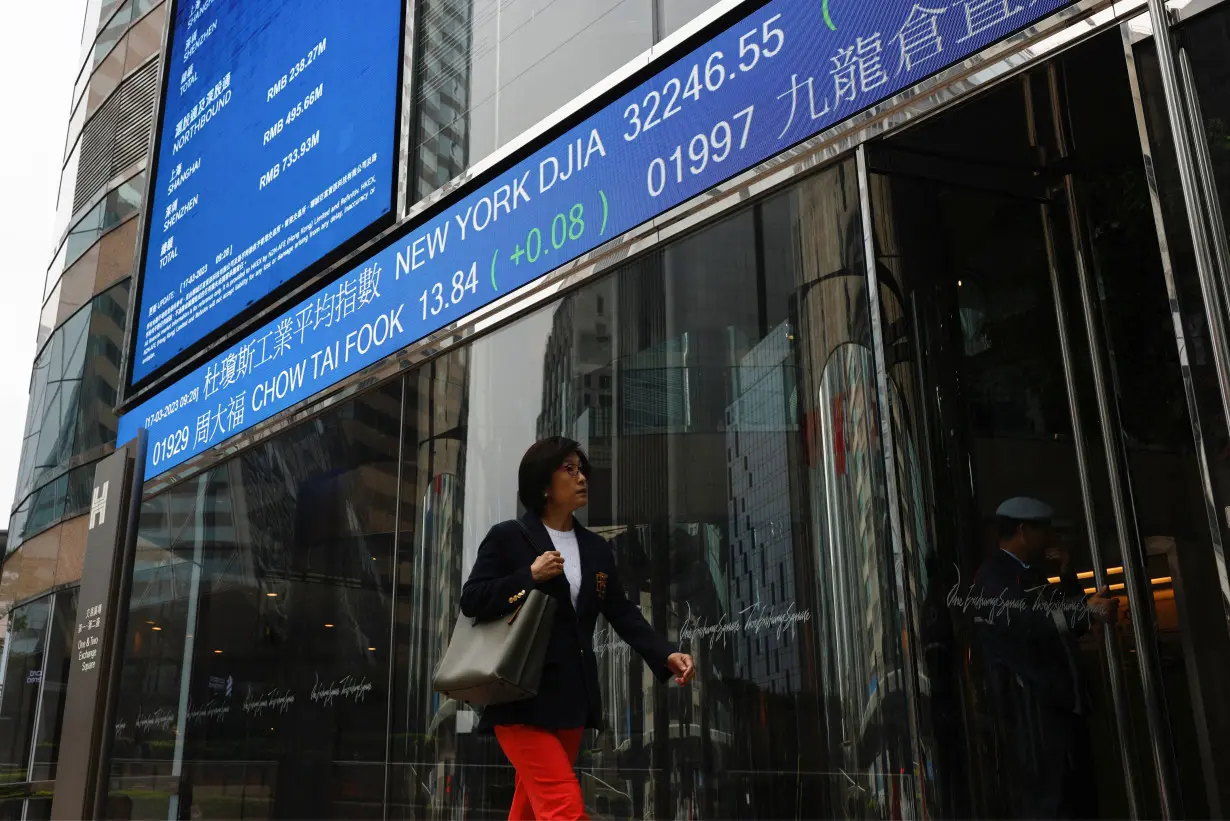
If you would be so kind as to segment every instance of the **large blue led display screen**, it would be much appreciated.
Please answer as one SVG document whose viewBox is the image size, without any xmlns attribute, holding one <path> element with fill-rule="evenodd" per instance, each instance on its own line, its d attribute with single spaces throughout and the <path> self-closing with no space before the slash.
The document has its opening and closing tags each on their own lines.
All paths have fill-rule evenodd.
<svg viewBox="0 0 1230 821">
<path fill-rule="evenodd" d="M 436 214 L 411 224 L 393 241 L 315 295 L 294 306 L 120 419 L 121 442 L 144 426 L 151 431 L 146 477 L 154 476 L 301 401 L 736 174 L 841 121 L 1066 5 L 1071 0 L 966 0 L 930 7 L 908 0 L 773 0 Z"/>
<path fill-rule="evenodd" d="M 161 111 L 156 173 L 151 191 L 131 379 L 137 383 L 250 306 L 391 211 L 396 159 L 394 153 L 400 72 L 402 0 L 179 0 L 174 16 L 166 90 Z"/>
</svg>

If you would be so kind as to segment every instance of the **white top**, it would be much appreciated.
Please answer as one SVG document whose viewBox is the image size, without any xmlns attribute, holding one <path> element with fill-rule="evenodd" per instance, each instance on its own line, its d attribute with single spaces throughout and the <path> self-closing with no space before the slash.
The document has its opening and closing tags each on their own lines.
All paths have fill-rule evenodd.
<svg viewBox="0 0 1230 821">
<path fill-rule="evenodd" d="M 572 604 L 576 608 L 582 580 L 582 574 L 579 550 L 575 529 L 567 531 L 558 531 L 544 525 L 551 539 L 554 549 L 562 555 L 564 562 L 564 573 L 569 585 Z"/>
</svg>

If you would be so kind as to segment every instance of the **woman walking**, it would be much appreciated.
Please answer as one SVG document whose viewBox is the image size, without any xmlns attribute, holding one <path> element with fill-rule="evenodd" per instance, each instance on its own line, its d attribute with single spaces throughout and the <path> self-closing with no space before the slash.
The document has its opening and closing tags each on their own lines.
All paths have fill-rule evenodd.
<svg viewBox="0 0 1230 821">
<path fill-rule="evenodd" d="M 585 728 L 601 729 L 602 707 L 592 638 L 599 613 L 663 681 L 673 675 L 681 686 L 694 676 L 693 659 L 671 647 L 646 620 L 621 587 L 611 549 L 601 537 L 581 527 L 572 514 L 588 503 L 589 461 L 576 441 L 554 436 L 532 445 L 521 460 L 518 477 L 518 495 L 527 512 L 520 522 L 505 522 L 493 527 L 481 545 L 460 602 L 463 615 L 483 621 L 509 615 L 531 590 L 538 589 L 558 600 L 538 694 L 527 700 L 489 706 L 483 712 L 479 730 L 492 730 L 516 771 L 516 784 L 509 821 L 528 819 L 587 820 L 580 788 L 573 769 Z"/>
</svg>

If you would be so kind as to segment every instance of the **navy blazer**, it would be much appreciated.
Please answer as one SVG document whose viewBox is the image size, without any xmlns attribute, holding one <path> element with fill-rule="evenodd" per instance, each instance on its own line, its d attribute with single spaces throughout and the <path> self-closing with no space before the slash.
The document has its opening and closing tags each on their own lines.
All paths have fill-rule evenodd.
<svg viewBox="0 0 1230 821">
<path fill-rule="evenodd" d="M 666 660 L 676 650 L 648 623 L 637 606 L 626 595 L 618 579 L 613 552 L 605 540 L 574 522 L 581 562 L 582 578 L 576 609 L 572 606 L 569 584 L 563 574 L 541 584 L 534 583 L 530 567 L 540 553 L 555 549 L 541 519 L 529 512 L 521 520 L 530 535 L 530 540 L 514 520 L 495 525 L 480 545 L 476 561 L 463 588 L 460 607 L 464 616 L 484 621 L 508 615 L 519 603 L 511 601 L 519 593 L 537 588 L 559 600 L 537 697 L 483 708 L 479 729 L 484 731 L 498 725 L 522 724 L 551 729 L 602 728 L 602 705 L 593 640 L 597 615 L 602 614 L 617 633 L 643 658 L 660 680 L 671 676 Z"/>
<path fill-rule="evenodd" d="M 1087 706 L 1088 693 L 1081 668 L 1081 654 L 1075 639 L 1088 631 L 1091 625 L 1083 588 L 1074 573 L 1069 572 L 1058 585 L 1051 585 L 1043 571 L 1037 565 L 1026 567 L 1013 556 L 996 548 L 977 572 L 976 581 L 982 594 L 989 599 L 1016 603 L 1014 607 L 988 604 L 978 608 L 976 622 L 986 660 L 992 667 L 1001 667 L 1017 677 L 1044 703 L 1068 713 Z M 1068 629 L 1066 635 L 1061 633 L 1050 609 L 1061 609 Z"/>
</svg>

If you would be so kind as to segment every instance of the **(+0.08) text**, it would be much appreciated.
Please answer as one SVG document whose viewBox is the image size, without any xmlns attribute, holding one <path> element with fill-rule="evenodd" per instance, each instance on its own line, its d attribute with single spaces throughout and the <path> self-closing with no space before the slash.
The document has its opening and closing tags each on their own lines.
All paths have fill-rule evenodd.
<svg viewBox="0 0 1230 821">
<path fill-rule="evenodd" d="M 684 79 L 682 74 L 667 80 L 660 91 L 655 89 L 646 93 L 641 103 L 633 102 L 625 109 L 624 118 L 629 130 L 623 135 L 625 140 L 630 142 L 681 111 L 687 100 L 698 101 L 704 91 L 711 93 L 718 92 L 726 81 L 753 70 L 763 58 L 771 58 L 780 53 L 785 43 L 785 33 L 777 24 L 782 15 L 778 14 L 765 21 L 760 28 L 747 31 L 740 37 L 737 69 L 727 67 L 725 63 L 726 55 L 720 50 L 713 51 L 703 63 L 694 63 Z"/>
<path fill-rule="evenodd" d="M 316 130 L 291 151 L 277 164 L 261 176 L 259 183 L 259 189 L 263 189 L 278 179 L 282 172 L 287 170 L 320 144 L 320 131 Z"/>
<path fill-rule="evenodd" d="M 478 294 L 477 262 L 471 264 L 470 270 L 458 270 L 451 276 L 451 287 L 446 295 L 444 282 L 438 282 L 423 291 L 420 298 L 423 319 L 439 315 L 444 309 L 460 304 L 465 300 L 466 294 Z"/>
<path fill-rule="evenodd" d="M 648 193 L 655 198 L 661 195 L 669 180 L 681 185 L 685 179 L 685 171 L 694 176 L 703 174 L 711 163 L 721 163 L 729 157 L 733 150 L 741 150 L 746 147 L 754 111 L 753 105 L 735 114 L 732 119 L 734 126 L 729 121 L 718 121 L 709 132 L 697 134 L 688 141 L 686 148 L 679 144 L 667 158 L 657 157 L 649 163 L 647 175 Z M 737 131 L 738 143 L 734 145 Z"/>
<path fill-rule="evenodd" d="M 543 253 L 552 249 L 561 250 L 567 242 L 580 240 L 584 235 L 586 227 L 583 204 L 576 203 L 565 213 L 557 213 L 552 220 L 549 232 L 549 246 L 544 246 L 544 239 L 542 230 L 536 227 L 529 230 L 524 245 L 519 244 L 509 258 L 515 265 L 520 265 L 523 258 L 530 263 L 536 263 Z"/>
</svg>

